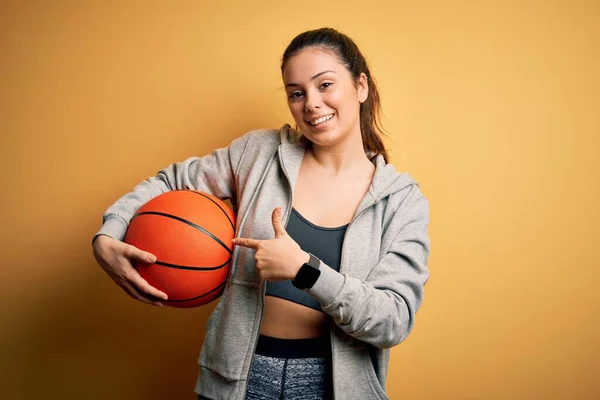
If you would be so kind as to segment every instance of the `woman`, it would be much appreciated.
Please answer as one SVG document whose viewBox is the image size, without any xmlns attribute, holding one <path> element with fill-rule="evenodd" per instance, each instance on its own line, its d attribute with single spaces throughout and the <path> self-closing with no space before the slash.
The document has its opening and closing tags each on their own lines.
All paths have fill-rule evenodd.
<svg viewBox="0 0 600 400">
<path fill-rule="evenodd" d="M 423 288 L 429 276 L 427 265 L 430 244 L 428 234 L 429 206 L 417 183 L 407 173 L 397 173 L 388 160 L 378 129 L 379 99 L 376 87 L 365 60 L 352 39 L 332 29 L 326 28 L 299 34 L 284 52 L 281 68 L 290 110 L 298 130 L 286 125 L 278 130 L 255 130 L 235 140 L 228 146 L 203 157 L 194 157 L 160 171 L 157 176 L 144 181 L 106 210 L 103 226 L 94 238 L 94 253 L 99 264 L 128 294 L 139 300 L 158 305 L 167 300 L 165 294 L 148 285 L 130 264 L 135 259 L 152 263 L 156 257 L 122 242 L 128 223 L 138 208 L 150 199 L 168 190 L 187 189 L 206 191 L 222 199 L 230 199 L 238 214 L 229 282 L 210 317 L 199 360 L 200 372 L 195 391 L 200 399 L 386 399 L 385 386 L 390 348 L 404 340 L 412 329 L 415 315 L 423 299 Z"/>
</svg>

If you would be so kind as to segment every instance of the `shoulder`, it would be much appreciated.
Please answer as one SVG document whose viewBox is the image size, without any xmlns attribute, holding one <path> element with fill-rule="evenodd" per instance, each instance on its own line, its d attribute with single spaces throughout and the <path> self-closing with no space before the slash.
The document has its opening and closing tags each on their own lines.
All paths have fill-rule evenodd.
<svg viewBox="0 0 600 400">
<path fill-rule="evenodd" d="M 264 128 L 252 130 L 244 134 L 240 137 L 234 140 L 231 144 L 243 145 L 246 149 L 247 152 L 257 152 L 255 151 L 268 152 L 271 148 L 274 152 L 282 142 L 287 142 L 292 141 L 294 136 L 293 130 L 287 123 L 280 128 Z"/>
<path fill-rule="evenodd" d="M 287 124 L 278 129 L 256 129 L 246 133 L 231 142 L 231 148 L 234 154 L 237 154 L 237 159 L 238 171 L 243 171 L 250 172 L 251 169 L 258 168 L 270 162 L 278 151 L 279 147 L 282 143 L 289 143 L 294 131 Z"/>
<path fill-rule="evenodd" d="M 405 171 L 399 171 L 394 164 L 385 162 L 384 157 L 380 154 L 371 158 L 375 165 L 376 169 L 372 184 L 372 191 L 374 196 L 378 199 L 387 199 L 387 203 L 398 207 L 404 204 L 417 202 L 423 200 L 427 200 L 421 189 L 419 182 L 409 173 Z"/>
<path fill-rule="evenodd" d="M 281 128 L 261 129 L 252 130 L 235 140 L 238 141 L 243 142 L 246 148 L 246 152 L 251 154 L 256 153 L 261 153 L 258 155 L 273 154 L 281 144 L 289 144 L 293 145 L 298 143 L 302 140 L 302 135 L 296 131 L 288 124 L 284 124 Z"/>
<path fill-rule="evenodd" d="M 297 141 L 296 137 L 298 133 L 291 128 L 289 124 L 285 124 L 280 128 L 262 128 L 253 130 L 246 133 L 241 137 L 245 139 L 250 143 L 251 141 L 255 145 L 264 145 L 276 147 L 280 145 L 283 142 L 292 142 Z"/>
<path fill-rule="evenodd" d="M 410 173 L 403 171 L 397 171 L 395 166 L 389 163 L 385 163 L 381 157 L 378 161 L 378 179 L 379 197 L 383 204 L 383 223 L 386 228 L 386 232 L 395 237 L 398 232 L 408 225 L 418 222 L 423 222 L 427 224 L 429 220 L 429 203 L 428 199 L 423 192 L 419 183 Z"/>
<path fill-rule="evenodd" d="M 394 203 L 400 203 L 405 205 L 420 202 L 426 202 L 427 198 L 423 192 L 420 183 L 412 176 L 407 172 L 398 172 L 397 177 L 398 181 L 401 182 L 400 189 L 390 195 Z"/>
</svg>

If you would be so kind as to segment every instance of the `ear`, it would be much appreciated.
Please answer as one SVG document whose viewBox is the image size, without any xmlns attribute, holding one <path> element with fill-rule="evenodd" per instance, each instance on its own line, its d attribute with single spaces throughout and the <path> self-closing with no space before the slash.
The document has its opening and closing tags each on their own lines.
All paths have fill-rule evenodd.
<svg viewBox="0 0 600 400">
<path fill-rule="evenodd" d="M 357 87 L 357 91 L 358 97 L 360 103 L 364 103 L 367 100 L 368 96 L 369 89 L 368 84 L 368 79 L 365 73 L 361 73 L 358 79 L 356 87 Z"/>
</svg>

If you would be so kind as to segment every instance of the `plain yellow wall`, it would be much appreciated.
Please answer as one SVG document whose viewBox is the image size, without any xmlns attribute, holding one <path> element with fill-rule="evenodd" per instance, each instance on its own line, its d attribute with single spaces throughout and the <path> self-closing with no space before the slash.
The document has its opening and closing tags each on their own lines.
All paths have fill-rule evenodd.
<svg viewBox="0 0 600 400">
<path fill-rule="evenodd" d="M 133 1 L 2 1 L 0 7 L 0 228 L 1 264 L 0 397 L 7 399 L 191 399 L 206 319 L 214 305 L 191 310 L 157 309 L 130 299 L 93 262 L 90 241 L 106 208 L 136 184 L 171 163 L 193 155 L 203 155 L 254 128 L 278 127 L 291 122 L 278 70 L 282 50 L 298 32 L 323 26 L 338 28 L 355 39 L 366 56 L 380 87 L 393 164 L 415 176 L 431 203 L 431 276 L 414 331 L 404 343 L 393 349 L 388 379 L 388 394 L 393 399 L 600 399 L 599 223 L 600 183 L 600 4 L 595 1 L 308 1 L 301 2 Z"/>
</svg>

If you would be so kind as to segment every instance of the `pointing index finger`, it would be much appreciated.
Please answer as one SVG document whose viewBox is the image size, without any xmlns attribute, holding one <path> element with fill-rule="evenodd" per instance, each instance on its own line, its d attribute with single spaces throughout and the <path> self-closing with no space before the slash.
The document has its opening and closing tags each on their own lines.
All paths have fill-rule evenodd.
<svg viewBox="0 0 600 400">
<path fill-rule="evenodd" d="M 239 246 L 246 247 L 254 249 L 256 249 L 260 241 L 255 239 L 243 238 L 236 238 L 232 240 L 234 244 Z"/>
</svg>

